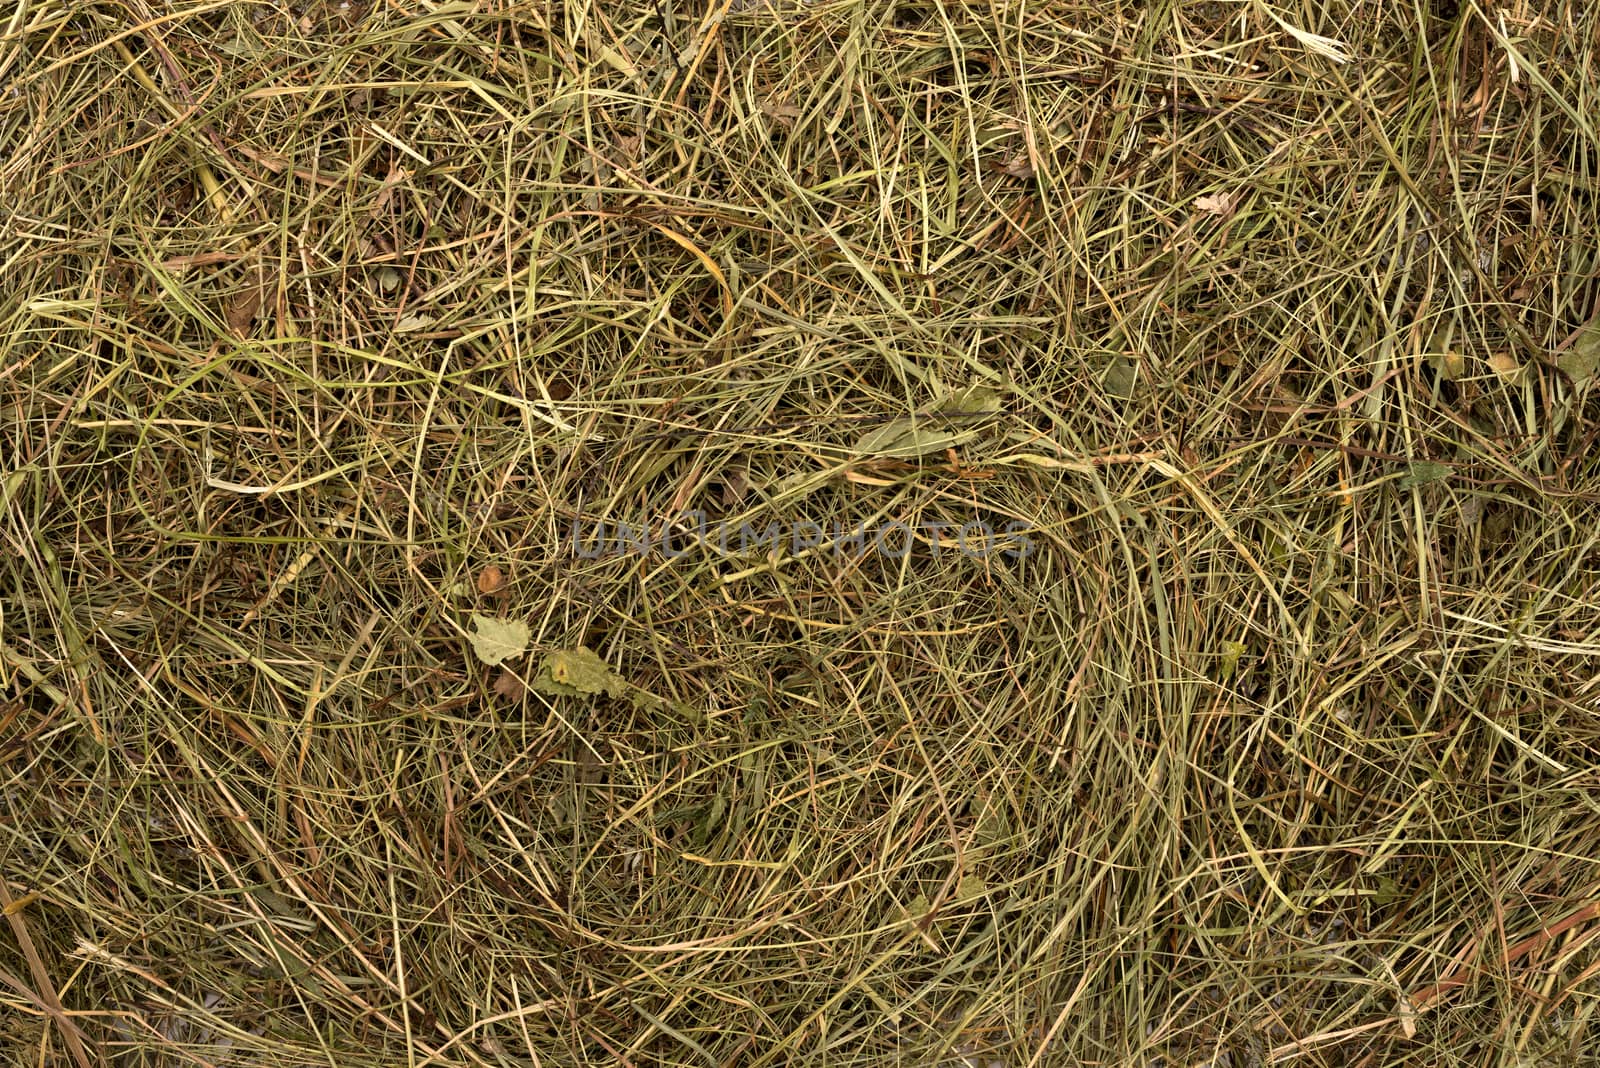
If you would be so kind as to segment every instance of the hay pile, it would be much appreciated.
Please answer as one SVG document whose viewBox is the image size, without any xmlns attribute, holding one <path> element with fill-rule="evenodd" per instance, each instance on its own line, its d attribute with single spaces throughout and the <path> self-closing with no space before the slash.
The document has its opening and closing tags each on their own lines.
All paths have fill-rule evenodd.
<svg viewBox="0 0 1600 1068">
<path fill-rule="evenodd" d="M 1599 326 L 1600 17 L 1587 5 L 1137 4 L 739 1 L 697 7 L 416 1 L 289 4 L 14 4 L 0 53 L 0 888 L 0 1045 L 17 1065 L 1229 1065 L 1590 1065 L 1597 1059 L 1600 605 Z"/>
</svg>

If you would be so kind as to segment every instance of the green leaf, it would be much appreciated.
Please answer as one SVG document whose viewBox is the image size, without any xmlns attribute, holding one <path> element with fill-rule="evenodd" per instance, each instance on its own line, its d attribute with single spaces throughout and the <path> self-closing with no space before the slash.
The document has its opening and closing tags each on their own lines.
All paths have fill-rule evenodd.
<svg viewBox="0 0 1600 1068">
<path fill-rule="evenodd" d="M 533 681 L 534 688 L 543 692 L 569 696 L 593 696 L 604 694 L 615 697 L 626 696 L 629 685 L 599 655 L 584 647 L 557 651 L 547 654 L 539 674 Z"/>
<path fill-rule="evenodd" d="M 1235 673 L 1242 657 L 1247 650 L 1247 646 L 1241 642 L 1230 640 L 1223 640 L 1222 645 L 1221 677 L 1223 681 L 1230 679 Z"/>
<path fill-rule="evenodd" d="M 1388 906 L 1400 897 L 1400 890 L 1396 881 L 1389 876 L 1382 875 L 1378 877 L 1378 886 L 1374 896 L 1376 904 L 1380 906 Z"/>
<path fill-rule="evenodd" d="M 903 906 L 904 919 L 911 921 L 919 921 L 928 914 L 932 906 L 926 894 L 919 893 L 908 905 Z"/>
<path fill-rule="evenodd" d="M 487 617 L 475 613 L 469 619 L 475 631 L 469 637 L 475 653 L 482 662 L 489 665 L 497 665 L 508 659 L 521 655 L 528 647 L 531 636 L 528 625 L 520 620 Z"/>
<path fill-rule="evenodd" d="M 1120 357 L 1114 359 L 1102 376 L 1101 382 L 1108 395 L 1115 398 L 1125 400 L 1133 397 L 1137 384 L 1137 369 L 1133 363 Z"/>
<path fill-rule="evenodd" d="M 30 474 L 37 474 L 39 468 L 34 464 L 28 464 L 8 473 L 0 484 L 0 509 L 6 508 L 18 493 Z"/>
<path fill-rule="evenodd" d="M 978 824 L 976 836 L 979 843 L 986 846 L 1005 841 L 1012 835 L 1013 831 L 1005 810 L 997 807 L 987 807 Z"/>
<path fill-rule="evenodd" d="M 1466 369 L 1466 363 L 1464 355 L 1459 350 L 1449 350 L 1441 352 L 1430 354 L 1428 358 L 1430 364 L 1443 380 L 1450 381 L 1456 381 L 1464 376 Z"/>
<path fill-rule="evenodd" d="M 1559 356 L 1557 362 L 1558 367 L 1572 378 L 1576 384 L 1581 385 L 1595 377 L 1596 372 L 1600 367 L 1600 319 L 1596 319 L 1585 326 L 1566 351 Z"/>
<path fill-rule="evenodd" d="M 864 435 L 854 448 L 857 453 L 888 458 L 909 458 L 922 456 L 966 443 L 976 437 L 980 428 L 972 424 L 981 417 L 999 413 L 1003 403 L 1003 393 L 991 387 L 979 384 L 955 392 L 926 406 L 910 417 L 897 419 Z"/>
<path fill-rule="evenodd" d="M 1450 465 L 1433 461 L 1423 461 L 1410 464 L 1408 473 L 1400 479 L 1399 484 L 1402 488 L 1407 488 L 1425 485 L 1445 479 L 1450 475 L 1453 469 Z"/>
</svg>

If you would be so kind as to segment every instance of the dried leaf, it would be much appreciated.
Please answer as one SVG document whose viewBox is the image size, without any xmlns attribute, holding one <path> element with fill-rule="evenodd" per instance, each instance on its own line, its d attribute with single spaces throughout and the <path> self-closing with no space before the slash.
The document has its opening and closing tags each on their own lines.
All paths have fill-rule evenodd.
<svg viewBox="0 0 1600 1068">
<path fill-rule="evenodd" d="M 504 589 L 506 582 L 502 569 L 495 565 L 488 565 L 481 570 L 477 578 L 477 588 L 480 594 L 488 596 L 495 594 Z"/>
<path fill-rule="evenodd" d="M 524 683 L 512 672 L 508 670 L 502 670 L 498 675 L 492 687 L 494 693 L 503 698 L 510 700 L 522 695 L 526 690 Z"/>
<path fill-rule="evenodd" d="M 750 487 L 749 480 L 743 471 L 736 469 L 730 469 L 724 473 L 722 495 L 722 501 L 725 506 L 731 507 L 741 502 L 748 494 Z"/>
<path fill-rule="evenodd" d="M 609 46 L 603 46 L 599 51 L 599 58 L 608 66 L 620 73 L 631 78 L 637 76 L 638 72 L 636 67 L 630 59 L 620 51 Z"/>
<path fill-rule="evenodd" d="M 526 651 L 531 639 L 531 633 L 527 624 L 519 620 L 487 617 L 476 613 L 469 619 L 475 631 L 469 637 L 475 653 L 482 662 L 489 665 L 497 665 Z"/>
<path fill-rule="evenodd" d="M 854 448 L 857 453 L 879 457 L 906 458 L 923 456 L 966 443 L 978 435 L 979 427 L 972 425 L 977 418 L 999 412 L 1002 406 L 1002 394 L 994 388 L 982 385 L 972 385 L 926 406 L 913 416 L 895 420 L 864 435 Z"/>
<path fill-rule="evenodd" d="M 1451 350 L 1430 356 L 1430 362 L 1440 376 L 1447 381 L 1454 381 L 1460 379 L 1465 373 L 1466 360 L 1463 354 L 1456 350 Z"/>
<path fill-rule="evenodd" d="M 1034 177 L 1036 170 L 1028 153 L 1021 152 L 995 167 L 997 171 L 1008 176 L 1025 179 Z"/>
<path fill-rule="evenodd" d="M 759 109 L 767 116 L 778 120 L 785 125 L 790 125 L 804 113 L 798 106 L 789 103 L 768 101 L 762 104 Z"/>
<path fill-rule="evenodd" d="M 1505 381 L 1510 384 L 1516 384 L 1520 382 L 1525 372 L 1523 365 L 1507 351 L 1500 351 L 1490 355 L 1488 361 L 1490 368 Z"/>
<path fill-rule="evenodd" d="M 1401 1027 L 1402 1033 L 1407 1040 L 1414 1039 L 1417 1032 L 1417 1013 L 1416 1008 L 1405 993 L 1401 992 L 1397 998 L 1397 1007 L 1396 1016 Z"/>
<path fill-rule="evenodd" d="M 226 312 L 227 324 L 231 332 L 243 338 L 250 331 L 262 301 L 259 289 L 251 287 L 239 294 L 230 301 Z"/>
<path fill-rule="evenodd" d="M 246 270 L 243 288 L 231 297 L 225 311 L 226 324 L 234 336 L 242 338 L 248 336 L 258 314 L 265 301 L 269 289 L 270 277 L 265 267 L 259 263 Z"/>
<path fill-rule="evenodd" d="M 396 163 L 391 165 L 368 212 L 369 217 L 375 219 L 385 211 L 393 196 L 395 189 L 410 176 L 410 172 Z M 380 273 L 380 284 L 386 293 L 396 287 L 404 277 L 398 271 L 391 267 L 383 269 L 385 273 Z"/>
</svg>

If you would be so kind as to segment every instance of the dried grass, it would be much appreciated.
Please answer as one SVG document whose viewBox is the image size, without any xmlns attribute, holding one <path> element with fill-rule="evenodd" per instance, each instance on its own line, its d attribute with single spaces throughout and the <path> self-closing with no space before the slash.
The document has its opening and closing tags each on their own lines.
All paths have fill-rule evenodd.
<svg viewBox="0 0 1600 1068">
<path fill-rule="evenodd" d="M 1596 416 L 1600 18 L 1586 5 L 1221 4 L 725 3 L 708 7 L 412 1 L 296 5 L 15 4 L 0 46 L 0 805 L 0 994 L 12 1064 L 202 1065 L 1582 1065 L 1596 1062 L 1600 474 Z M 1032 554 L 979 558 L 924 539 L 910 555 L 574 553 L 572 524 L 639 523 L 659 537 L 687 509 L 733 525 L 1026 524 Z M 860 456 L 862 436 L 976 383 L 1001 391 L 1003 410 L 923 458 Z M 545 653 L 587 646 L 622 677 L 615 696 L 530 690 Z M 477 663 L 466 639 L 472 613 L 527 621 L 533 649 L 495 669 Z"/>
</svg>

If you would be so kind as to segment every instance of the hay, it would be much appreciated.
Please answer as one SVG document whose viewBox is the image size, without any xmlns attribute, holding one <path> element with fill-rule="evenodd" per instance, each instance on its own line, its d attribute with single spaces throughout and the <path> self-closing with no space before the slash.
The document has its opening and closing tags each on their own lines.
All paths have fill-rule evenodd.
<svg viewBox="0 0 1600 1068">
<path fill-rule="evenodd" d="M 1598 18 L 1589 7 L 1400 5 L 727 3 L 702 7 L 406 2 L 288 5 L 15 5 L 0 53 L 0 704 L 3 1041 L 15 1064 L 144 1065 L 1548 1065 L 1593 1063 L 1597 916 L 1600 465 L 1596 463 Z"/>
</svg>

